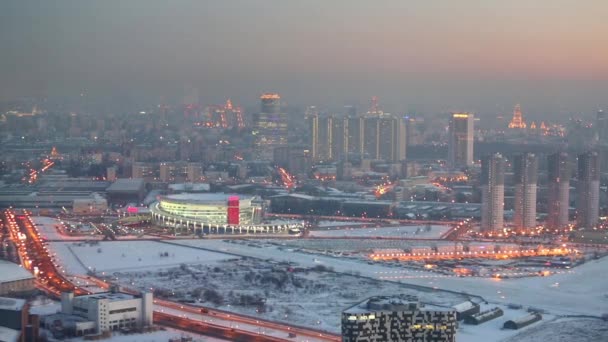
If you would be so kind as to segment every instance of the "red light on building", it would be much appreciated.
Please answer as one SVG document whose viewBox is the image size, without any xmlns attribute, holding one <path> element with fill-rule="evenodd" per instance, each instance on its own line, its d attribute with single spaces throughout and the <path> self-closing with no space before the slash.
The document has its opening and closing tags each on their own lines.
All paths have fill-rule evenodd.
<svg viewBox="0 0 608 342">
<path fill-rule="evenodd" d="M 137 207 L 133 207 L 131 206 L 127 208 L 127 212 L 133 214 L 134 214 L 138 213 L 138 209 Z"/>
<path fill-rule="evenodd" d="M 227 223 L 233 225 L 238 225 L 239 223 L 239 217 L 240 213 L 239 204 L 239 197 L 237 196 L 230 196 L 228 199 L 227 219 Z"/>
</svg>

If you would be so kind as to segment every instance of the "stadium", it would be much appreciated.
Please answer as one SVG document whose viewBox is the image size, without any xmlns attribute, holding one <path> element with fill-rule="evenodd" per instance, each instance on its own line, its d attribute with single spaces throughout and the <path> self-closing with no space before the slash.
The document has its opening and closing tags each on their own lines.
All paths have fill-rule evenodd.
<svg viewBox="0 0 608 342">
<path fill-rule="evenodd" d="M 258 197 L 254 196 L 232 195 L 220 193 L 207 193 L 205 194 L 180 194 L 161 196 L 149 207 L 153 220 L 157 225 L 173 229 L 176 234 L 184 233 L 201 235 L 206 234 L 245 234 L 268 233 L 286 233 L 302 227 L 302 224 L 280 223 L 263 223 L 263 201 Z"/>
</svg>

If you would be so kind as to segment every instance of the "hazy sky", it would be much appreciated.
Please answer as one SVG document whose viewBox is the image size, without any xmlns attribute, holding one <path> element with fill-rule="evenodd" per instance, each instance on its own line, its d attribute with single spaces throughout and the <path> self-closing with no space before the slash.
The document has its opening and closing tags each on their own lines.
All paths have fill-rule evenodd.
<svg viewBox="0 0 608 342">
<path fill-rule="evenodd" d="M 519 101 L 528 113 L 561 115 L 576 112 L 591 114 L 599 107 L 608 107 L 608 0 L 525 0 L 365 1 L 347 0 L 265 1 L 195 0 L 47 1 L 7 0 L 0 3 L 0 98 L 29 95 L 86 94 L 126 94 L 179 98 L 190 88 L 199 88 L 201 103 L 217 103 L 228 97 L 239 103 L 254 104 L 258 95 L 265 91 L 279 91 L 287 102 L 300 105 L 341 106 L 348 103 L 364 105 L 369 97 L 377 95 L 386 110 L 398 112 L 412 110 L 431 112 L 462 109 L 484 113 L 508 111 Z"/>
</svg>

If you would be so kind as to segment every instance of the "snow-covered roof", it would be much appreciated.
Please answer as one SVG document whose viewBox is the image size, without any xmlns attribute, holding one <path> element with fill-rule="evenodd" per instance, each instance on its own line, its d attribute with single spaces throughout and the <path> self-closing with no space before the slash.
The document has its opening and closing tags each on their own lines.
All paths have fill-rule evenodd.
<svg viewBox="0 0 608 342">
<path fill-rule="evenodd" d="M 136 178 L 130 179 L 122 178 L 118 179 L 113 183 L 105 190 L 108 192 L 127 192 L 140 191 L 144 186 L 144 180 L 140 178 Z"/>
<path fill-rule="evenodd" d="M 19 331 L 12 329 L 6 327 L 0 326 L 0 341 L 13 342 L 14 342 L 18 341 L 21 334 Z"/>
<path fill-rule="evenodd" d="M 180 194 L 175 194 L 164 196 L 165 199 L 172 200 L 190 201 L 197 202 L 213 202 L 218 201 L 223 202 L 228 201 L 229 197 L 235 196 L 242 200 L 250 199 L 252 196 L 242 195 L 235 195 L 223 193 L 182 193 Z"/>
<path fill-rule="evenodd" d="M 0 309 L 5 310 L 10 310 L 19 311 L 23 308 L 26 303 L 27 302 L 23 299 L 12 298 L 4 297 L 0 297 Z"/>
<path fill-rule="evenodd" d="M 462 312 L 471 309 L 475 307 L 475 304 L 470 301 L 466 301 L 464 302 L 453 306 L 451 307 L 457 311 L 458 312 Z"/>
<path fill-rule="evenodd" d="M 0 260 L 0 282 L 8 282 L 34 278 L 30 272 L 23 268 L 19 265 L 8 261 Z"/>
</svg>

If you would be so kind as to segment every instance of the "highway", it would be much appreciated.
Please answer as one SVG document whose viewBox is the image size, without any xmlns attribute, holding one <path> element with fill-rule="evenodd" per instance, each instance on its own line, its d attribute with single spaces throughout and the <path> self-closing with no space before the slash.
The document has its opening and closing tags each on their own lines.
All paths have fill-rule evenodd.
<svg viewBox="0 0 608 342">
<path fill-rule="evenodd" d="M 214 309 L 192 306 L 166 300 L 154 299 L 157 307 L 154 312 L 154 319 L 155 323 L 206 335 L 237 341 L 340 341 L 342 337 L 321 331 L 264 320 Z M 87 289 L 91 284 L 102 290 L 107 290 L 111 285 L 102 280 L 92 276 L 72 275 L 73 281 L 66 276 L 60 265 L 55 264 L 38 232 L 30 218 L 30 214 L 26 211 L 16 213 L 11 210 L 5 210 L 2 214 L 11 239 L 18 248 L 18 252 L 22 265 L 36 276 L 36 287 L 58 298 L 62 292 L 72 291 L 77 295 L 83 295 L 92 292 Z M 125 289 L 128 293 L 139 294 L 138 290 Z M 214 323 L 205 322 L 205 319 Z M 79 283 L 77 287 L 74 282 Z"/>
</svg>

